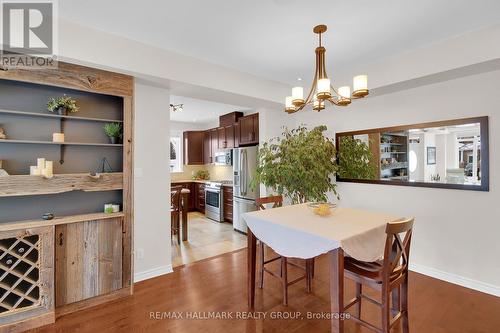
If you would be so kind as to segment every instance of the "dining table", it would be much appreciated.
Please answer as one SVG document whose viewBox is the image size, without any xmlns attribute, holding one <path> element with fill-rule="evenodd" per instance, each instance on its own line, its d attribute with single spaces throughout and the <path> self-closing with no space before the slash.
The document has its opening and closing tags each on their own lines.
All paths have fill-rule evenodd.
<svg viewBox="0 0 500 333">
<path fill-rule="evenodd" d="M 316 214 L 310 204 L 306 203 L 244 213 L 243 218 L 248 225 L 247 235 L 248 247 L 247 251 L 248 259 L 247 284 L 248 298 L 248 306 L 251 311 L 255 311 L 256 253 L 256 241 L 260 240 L 280 256 L 291 258 L 310 259 L 326 253 L 329 257 L 330 291 L 331 309 L 330 307 L 331 332 L 340 333 L 344 331 L 344 321 L 346 317 L 344 313 L 344 256 L 347 255 L 359 260 L 370 262 L 378 260 L 383 257 L 386 238 L 385 230 L 387 223 L 398 220 L 400 217 L 391 214 L 345 207 L 334 207 L 328 216 L 321 216 Z"/>
</svg>

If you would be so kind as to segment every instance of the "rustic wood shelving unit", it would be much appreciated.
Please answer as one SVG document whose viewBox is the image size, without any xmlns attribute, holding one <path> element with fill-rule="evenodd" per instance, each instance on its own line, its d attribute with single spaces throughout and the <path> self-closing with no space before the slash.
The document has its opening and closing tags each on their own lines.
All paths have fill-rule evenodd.
<svg viewBox="0 0 500 333">
<path fill-rule="evenodd" d="M 47 179 L 41 176 L 15 175 L 0 177 L 0 209 L 12 208 L 13 214 L 0 216 L 0 304 L 0 332 L 20 332 L 54 322 L 56 317 L 131 294 L 133 289 L 132 248 L 133 208 L 132 195 L 133 145 L 132 141 L 133 117 L 133 78 L 125 75 L 59 62 L 58 67 L 36 70 L 11 69 L 0 72 L 0 84 L 5 90 L 0 89 L 0 119 L 11 138 L 0 140 L 3 160 L 11 161 L 9 173 L 25 173 L 27 162 L 37 157 L 53 158 L 58 155 L 51 146 L 60 148 L 60 162 L 51 178 Z M 64 93 L 82 99 L 81 116 L 51 114 L 37 109 L 49 98 Z M 105 143 L 106 138 L 102 131 L 102 123 L 121 122 L 123 129 L 123 144 Z M 38 133 L 65 132 L 65 125 L 73 138 L 73 142 L 58 143 L 43 140 L 44 136 L 24 136 L 31 131 Z M 85 170 L 93 171 L 93 164 L 111 155 L 114 172 L 92 175 Z M 49 208 L 65 205 L 61 211 L 68 212 L 51 220 L 37 219 Z M 122 212 L 102 213 L 106 198 L 120 198 L 111 202 L 121 204 Z M 78 205 L 84 199 L 87 204 L 74 212 L 87 211 L 88 199 L 91 204 L 87 214 L 71 214 L 72 205 Z M 30 216 L 23 209 L 27 203 L 31 206 Z M 30 99 L 21 103 L 16 103 L 28 94 Z M 67 154 L 68 163 L 64 163 L 64 154 Z M 37 203 L 47 206 L 38 208 Z"/>
</svg>

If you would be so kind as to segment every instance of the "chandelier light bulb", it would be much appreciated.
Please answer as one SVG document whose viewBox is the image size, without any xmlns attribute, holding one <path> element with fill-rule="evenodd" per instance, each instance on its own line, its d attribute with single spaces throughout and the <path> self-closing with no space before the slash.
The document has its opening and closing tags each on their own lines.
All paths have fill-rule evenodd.
<svg viewBox="0 0 500 333">
<path fill-rule="evenodd" d="M 367 80 L 367 75 L 358 75 L 353 78 L 353 91 L 352 95 L 355 97 L 360 98 L 365 96 L 369 94 Z"/>
<path fill-rule="evenodd" d="M 344 106 L 345 106 L 351 103 L 351 94 L 350 87 L 348 86 L 343 86 L 338 88 L 339 99 L 337 101 L 339 105 Z"/>
<path fill-rule="evenodd" d="M 298 106 L 302 105 L 304 104 L 303 89 L 302 87 L 298 86 L 293 88 L 292 89 L 292 101 L 293 105 Z"/>
<path fill-rule="evenodd" d="M 317 82 L 317 93 L 316 95 L 319 100 L 322 100 L 327 99 L 331 97 L 330 84 L 330 79 L 326 78 L 322 78 L 324 79 L 319 79 Z"/>
</svg>

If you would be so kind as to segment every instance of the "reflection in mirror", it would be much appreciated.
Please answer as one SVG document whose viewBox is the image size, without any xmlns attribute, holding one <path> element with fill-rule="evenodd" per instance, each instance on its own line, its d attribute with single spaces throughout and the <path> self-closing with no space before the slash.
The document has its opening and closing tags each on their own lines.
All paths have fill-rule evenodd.
<svg viewBox="0 0 500 333">
<path fill-rule="evenodd" d="M 343 133 L 337 133 L 337 144 L 340 170 L 339 175 L 339 181 L 357 181 L 422 186 L 477 189 L 482 190 L 488 190 L 487 141 L 487 117 L 447 121 Z M 487 173 L 485 181 L 483 172 Z M 486 140 L 481 136 L 486 135 Z"/>
</svg>

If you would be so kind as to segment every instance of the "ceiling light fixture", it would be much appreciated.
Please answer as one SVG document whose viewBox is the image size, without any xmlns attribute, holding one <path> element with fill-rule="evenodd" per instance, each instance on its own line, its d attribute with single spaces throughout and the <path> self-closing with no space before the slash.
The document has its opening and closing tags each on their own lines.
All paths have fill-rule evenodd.
<svg viewBox="0 0 500 333">
<path fill-rule="evenodd" d="M 322 45 L 322 34 L 327 31 L 327 25 L 319 25 L 314 27 L 313 32 L 319 35 L 319 46 L 315 49 L 316 57 L 316 68 L 312 86 L 306 99 L 304 99 L 304 94 L 303 87 L 299 86 L 292 88 L 292 95 L 285 98 L 285 112 L 290 114 L 301 110 L 307 105 L 312 104 L 314 110 L 319 112 L 325 108 L 325 102 L 328 101 L 337 106 L 346 106 L 350 104 L 352 99 L 363 98 L 369 94 L 367 82 L 367 75 L 358 75 L 353 78 L 353 88 L 352 95 L 350 86 L 342 86 L 337 89 L 332 86 L 331 82 L 326 73 L 325 58 L 326 49 Z"/>
<path fill-rule="evenodd" d="M 170 104 L 170 111 L 174 112 L 178 112 L 176 111 L 182 112 L 183 110 L 183 104 Z"/>
</svg>

